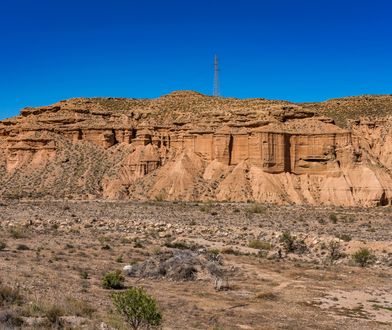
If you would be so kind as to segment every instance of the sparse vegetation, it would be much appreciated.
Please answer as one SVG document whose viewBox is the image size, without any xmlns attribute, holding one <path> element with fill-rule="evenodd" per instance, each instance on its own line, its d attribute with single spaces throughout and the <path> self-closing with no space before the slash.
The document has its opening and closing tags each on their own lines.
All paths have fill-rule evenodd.
<svg viewBox="0 0 392 330">
<path fill-rule="evenodd" d="M 337 223 L 338 219 L 337 215 L 334 213 L 330 213 L 329 218 L 332 223 L 335 224 Z"/>
<path fill-rule="evenodd" d="M 10 287 L 8 286 L 0 285 L 0 306 L 14 305 L 18 305 L 22 303 L 23 302 L 23 298 L 20 293 L 19 289 Z"/>
<path fill-rule="evenodd" d="M 207 252 L 212 255 L 216 256 L 220 254 L 220 253 L 219 249 L 213 248 L 215 249 L 209 249 Z"/>
<path fill-rule="evenodd" d="M 67 249 L 73 249 L 74 247 L 72 244 L 68 243 L 66 243 L 64 248 Z"/>
<path fill-rule="evenodd" d="M 124 277 L 119 270 L 118 270 L 107 273 L 102 279 L 102 284 L 103 288 L 108 289 L 115 289 L 115 290 L 124 288 L 124 283 L 125 279 Z"/>
<path fill-rule="evenodd" d="M 286 251 L 289 252 L 294 252 L 296 239 L 289 231 L 286 231 L 282 233 L 280 240 L 283 244 Z"/>
<path fill-rule="evenodd" d="M 227 291 L 231 289 L 231 286 L 230 286 L 228 277 L 221 277 L 219 276 L 215 278 L 214 283 L 214 289 L 217 291 Z"/>
<path fill-rule="evenodd" d="M 266 207 L 258 203 L 250 203 L 252 204 L 248 205 L 247 210 L 246 208 L 247 213 L 260 214 L 264 214 L 266 211 Z"/>
<path fill-rule="evenodd" d="M 162 323 L 162 315 L 157 306 L 156 300 L 150 296 L 141 288 L 131 288 L 123 292 L 113 293 L 112 296 L 112 301 L 116 309 L 125 319 L 128 325 L 134 330 L 143 329 L 149 329 L 158 326 Z"/>
<path fill-rule="evenodd" d="M 144 246 L 142 242 L 138 239 L 135 239 L 134 243 L 133 247 L 134 245 L 134 248 L 143 248 Z"/>
<path fill-rule="evenodd" d="M 342 233 L 338 235 L 337 234 L 337 238 L 338 238 L 346 242 L 347 242 L 351 241 L 352 237 L 348 234 Z"/>
<path fill-rule="evenodd" d="M 19 227 L 11 227 L 9 230 L 10 236 L 14 239 L 18 239 L 25 238 L 26 236 L 26 232 L 24 228 L 17 226 Z"/>
<path fill-rule="evenodd" d="M 63 307 L 65 314 L 91 318 L 95 312 L 95 308 L 92 307 L 87 301 L 71 297 L 67 297 L 64 302 Z"/>
<path fill-rule="evenodd" d="M 362 267 L 365 267 L 374 262 L 376 258 L 375 257 L 375 256 L 371 250 L 367 248 L 362 248 L 360 249 L 352 255 L 352 258 L 355 263 Z"/>
<path fill-rule="evenodd" d="M 245 211 L 249 204 L 231 203 L 215 203 L 212 209 L 219 214 L 215 217 L 200 212 L 201 203 L 187 203 L 85 202 L 69 201 L 74 217 L 69 214 L 62 215 L 51 201 L 28 202 L 1 208 L 1 217 L 7 219 L 0 226 L 0 241 L 7 243 L 7 247 L 0 255 L 0 283 L 18 289 L 23 296 L 21 301 L 0 306 L 0 329 L 4 325 L 1 320 L 20 317 L 22 328 L 28 328 L 26 322 L 43 322 L 35 328 L 76 328 L 97 329 L 101 326 L 121 330 L 129 329 L 126 319 L 108 300 L 112 293 L 123 292 L 131 285 L 141 285 L 158 300 L 165 318 L 158 327 L 212 329 L 217 323 L 223 329 L 230 328 L 233 322 L 252 328 L 256 322 L 265 322 L 265 326 L 273 328 L 277 324 L 290 327 L 293 323 L 284 323 L 273 313 L 270 319 L 253 312 L 255 307 L 279 313 L 283 307 L 291 317 L 296 317 L 303 311 L 313 309 L 315 316 L 305 313 L 299 319 L 300 324 L 307 322 L 312 326 L 322 320 L 326 326 L 333 327 L 333 321 L 317 315 L 318 304 L 324 308 L 329 301 L 337 306 L 330 310 L 331 315 L 345 313 L 340 307 L 353 298 L 364 282 L 367 286 L 366 299 L 379 298 L 373 302 L 364 303 L 363 314 L 368 316 L 366 322 L 374 321 L 373 313 L 388 313 L 390 296 L 381 299 L 380 291 L 389 288 L 389 267 L 392 263 L 392 254 L 387 235 L 392 227 L 390 208 L 368 209 L 313 208 L 292 206 L 268 206 L 266 214 L 249 216 Z M 357 245 L 374 248 L 378 261 L 374 269 L 354 269 L 352 265 L 359 265 L 351 255 Z M 8 219 L 16 218 L 14 227 L 25 228 L 27 208 L 35 218 L 24 239 L 13 239 L 10 235 Z M 123 268 L 115 273 L 125 277 L 121 290 L 114 291 L 110 280 L 105 291 L 101 282 L 106 272 Z M 354 235 L 350 245 L 335 237 L 344 233 Z M 333 226 L 329 218 L 330 213 L 338 214 L 338 221 Z M 351 317 L 360 317 L 354 311 L 357 305 L 348 305 Z M 60 228 L 55 232 L 50 229 L 54 218 Z M 31 249 L 18 252 L 17 247 L 23 243 Z M 292 253 L 286 253 L 285 240 L 293 249 Z M 214 320 L 218 310 L 218 315 L 232 315 Z M 356 222 L 345 221 L 355 214 Z M 104 245 L 110 245 L 112 250 L 101 250 Z M 318 219 L 323 219 L 326 223 L 320 226 Z M 305 255 L 300 253 L 304 247 L 308 249 Z M 342 327 L 349 324 L 342 318 Z M 369 222 L 374 230 L 369 232 Z"/>
<path fill-rule="evenodd" d="M 328 245 L 329 257 L 330 262 L 332 263 L 339 259 L 343 257 L 344 254 L 343 253 L 341 249 L 341 245 L 336 241 L 330 241 Z"/>
<path fill-rule="evenodd" d="M 303 239 L 299 239 L 295 236 L 294 236 L 288 231 L 284 231 L 281 236 L 280 238 L 280 242 L 282 243 L 284 248 L 287 253 L 294 252 L 300 254 L 304 253 L 308 249 Z"/>
<path fill-rule="evenodd" d="M 212 201 L 208 201 L 204 203 L 200 206 L 200 211 L 207 213 L 211 213 L 211 212 L 213 208 L 213 203 Z"/>
<path fill-rule="evenodd" d="M 270 250 L 272 247 L 271 243 L 269 242 L 264 241 L 260 240 L 250 240 L 248 246 L 251 248 L 263 250 Z"/>
<path fill-rule="evenodd" d="M 179 241 L 171 242 L 168 241 L 163 245 L 169 248 L 182 249 L 182 250 L 193 249 L 193 246 L 188 245 L 186 242 Z"/>
<path fill-rule="evenodd" d="M 0 315 L 0 325 L 2 329 L 19 329 L 20 327 L 23 323 L 23 321 L 16 311 L 9 309 L 5 309 L 7 310 L 2 311 Z"/>
<path fill-rule="evenodd" d="M 237 249 L 232 248 L 234 247 L 226 247 L 221 250 L 222 255 L 223 254 L 230 254 L 235 255 L 239 255 L 242 253 Z"/>
<path fill-rule="evenodd" d="M 278 294 L 272 291 L 265 291 L 267 292 L 263 292 L 256 294 L 256 299 L 260 299 L 264 300 L 275 301 L 278 299 Z"/>
<path fill-rule="evenodd" d="M 161 190 L 155 197 L 155 201 L 160 202 L 164 201 L 167 195 L 167 193 L 163 190 Z"/>
<path fill-rule="evenodd" d="M 47 318 L 50 323 L 57 328 L 62 326 L 61 323 L 61 316 L 75 316 L 91 318 L 95 310 L 89 303 L 83 300 L 76 299 L 72 297 L 66 297 L 55 302 L 49 301 L 44 301 L 40 299 L 36 299 L 28 304 L 23 306 L 22 313 L 24 316 L 33 317 L 43 317 Z"/>
<path fill-rule="evenodd" d="M 89 275 L 87 271 L 86 270 L 82 270 L 80 273 L 80 277 L 83 279 L 88 279 L 89 277 Z"/>
<path fill-rule="evenodd" d="M 60 325 L 60 317 L 64 315 L 64 311 L 63 310 L 60 306 L 54 304 L 49 306 L 44 310 L 45 316 L 49 321 L 51 323 L 57 327 Z"/>
<path fill-rule="evenodd" d="M 23 251 L 30 250 L 30 249 L 27 245 L 23 244 L 18 244 L 16 248 L 18 250 Z"/>
<path fill-rule="evenodd" d="M 392 312 L 392 307 L 388 306 L 384 306 L 379 304 L 373 304 L 372 307 L 377 310 L 382 309 Z"/>
</svg>

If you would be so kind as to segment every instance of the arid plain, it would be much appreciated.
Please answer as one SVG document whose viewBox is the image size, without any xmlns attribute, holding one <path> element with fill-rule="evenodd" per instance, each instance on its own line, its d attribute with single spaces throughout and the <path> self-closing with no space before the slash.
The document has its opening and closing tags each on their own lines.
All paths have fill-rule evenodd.
<svg viewBox="0 0 392 330">
<path fill-rule="evenodd" d="M 392 245 L 390 239 L 392 216 L 389 208 L 368 209 L 286 206 L 282 207 L 257 204 L 235 203 L 127 202 L 14 201 L 1 203 L 1 241 L 7 245 L 1 252 L 1 287 L 17 288 L 21 300 L 8 304 L 6 311 L 22 318 L 24 327 L 39 329 L 60 324 L 65 327 L 93 329 L 106 328 L 126 328 L 111 305 L 110 290 L 102 288 L 101 280 L 105 273 L 130 265 L 145 264 L 145 269 L 137 274 L 125 277 L 125 286 L 141 286 L 156 298 L 164 316 L 163 327 L 169 329 L 315 329 L 389 329 L 392 325 L 392 304 L 391 285 Z M 154 262 L 161 262 L 174 255 L 183 257 L 170 273 L 154 273 Z M 370 248 L 375 258 L 363 267 L 351 256 L 362 247 Z M 289 232 L 293 240 L 292 251 L 282 237 Z M 192 273 L 183 270 L 191 266 Z"/>
<path fill-rule="evenodd" d="M 0 122 L 0 325 L 6 329 L 126 329 L 124 318 L 113 308 L 112 293 L 133 287 L 141 287 L 156 300 L 163 317 L 162 328 L 170 329 L 390 329 L 392 325 L 392 173 L 392 96 L 365 96 L 330 100 L 319 103 L 296 103 L 258 99 L 241 99 L 212 97 L 189 91 L 179 91 L 151 100 L 109 98 L 75 99 L 61 101 L 51 106 L 23 109 L 20 115 Z M 120 286 L 109 288 L 104 281 L 108 273 L 120 280 Z"/>
</svg>

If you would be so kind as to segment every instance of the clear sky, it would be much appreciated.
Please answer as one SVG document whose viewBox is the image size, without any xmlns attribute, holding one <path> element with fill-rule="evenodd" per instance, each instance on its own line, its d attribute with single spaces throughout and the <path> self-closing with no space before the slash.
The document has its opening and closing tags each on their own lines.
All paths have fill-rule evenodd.
<svg viewBox="0 0 392 330">
<path fill-rule="evenodd" d="M 392 94 L 392 1 L 367 0 L 151 0 L 0 0 L 0 119 L 14 115 L 24 106 L 46 105 L 62 99 L 85 96 L 156 97 L 174 90 L 186 89 L 211 94 L 213 85 L 213 55 L 219 54 L 221 68 L 221 95 L 244 98 L 259 97 L 297 101 L 317 101 L 335 97 L 364 94 Z"/>
</svg>

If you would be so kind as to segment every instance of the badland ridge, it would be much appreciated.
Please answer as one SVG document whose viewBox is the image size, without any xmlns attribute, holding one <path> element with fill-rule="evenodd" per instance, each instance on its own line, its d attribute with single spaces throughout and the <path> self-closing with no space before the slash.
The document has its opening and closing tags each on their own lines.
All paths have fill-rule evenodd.
<svg viewBox="0 0 392 330">
<path fill-rule="evenodd" d="M 260 99 L 244 99 L 213 97 L 190 91 L 177 91 L 156 99 L 90 98 L 78 98 L 61 101 L 49 106 L 23 109 L 19 116 L 0 121 L 0 198 L 39 198 L 165 200 L 203 201 L 207 200 L 290 204 L 353 206 L 371 206 L 392 204 L 392 95 L 348 97 L 317 103 L 298 103 Z"/>
</svg>

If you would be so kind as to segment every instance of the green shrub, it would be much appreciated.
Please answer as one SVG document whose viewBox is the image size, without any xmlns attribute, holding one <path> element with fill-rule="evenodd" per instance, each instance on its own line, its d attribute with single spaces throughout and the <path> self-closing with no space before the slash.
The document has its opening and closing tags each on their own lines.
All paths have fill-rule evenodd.
<svg viewBox="0 0 392 330">
<path fill-rule="evenodd" d="M 248 245 L 251 248 L 263 250 L 270 250 L 271 248 L 271 243 L 269 242 L 264 241 L 260 240 L 251 240 Z"/>
<path fill-rule="evenodd" d="M 210 248 L 207 252 L 212 255 L 215 255 L 216 256 L 220 254 L 220 250 L 215 248 L 211 249 Z"/>
<path fill-rule="evenodd" d="M 261 214 L 265 213 L 266 209 L 266 207 L 260 204 L 256 203 L 251 203 L 247 208 L 246 210 L 248 214 L 249 213 Z"/>
<path fill-rule="evenodd" d="M 157 307 L 155 299 L 147 294 L 142 288 L 131 288 L 123 292 L 112 293 L 112 301 L 116 309 L 125 319 L 129 326 L 133 329 L 148 329 L 160 325 L 162 321 L 162 316 Z"/>
<path fill-rule="evenodd" d="M 333 241 L 332 241 L 328 244 L 329 258 L 330 262 L 332 263 L 337 260 L 344 256 L 344 255 L 341 250 L 341 246 L 339 242 Z"/>
<path fill-rule="evenodd" d="M 32 317 L 46 317 L 52 324 L 60 326 L 60 317 L 67 315 L 68 316 L 88 317 L 91 318 L 95 310 L 88 302 L 71 297 L 66 297 L 63 299 L 57 299 L 56 302 L 48 301 L 43 300 L 39 299 L 31 301 L 30 303 L 23 306 L 23 316 Z M 58 327 L 55 327 L 56 330 Z"/>
<path fill-rule="evenodd" d="M 222 254 L 226 254 L 237 255 L 235 256 L 241 255 L 241 252 L 238 250 L 234 249 L 231 247 L 225 247 L 223 248 L 222 248 L 221 252 Z"/>
<path fill-rule="evenodd" d="M 49 322 L 55 325 L 60 325 L 60 317 L 64 315 L 64 312 L 62 308 L 56 305 L 51 305 L 45 311 L 45 315 Z"/>
<path fill-rule="evenodd" d="M 361 265 L 359 266 L 364 267 L 370 264 L 375 261 L 375 256 L 372 251 L 367 248 L 362 248 L 360 249 L 352 255 L 352 258 L 356 264 Z"/>
<path fill-rule="evenodd" d="M 134 242 L 134 248 L 144 248 L 144 246 L 141 241 L 137 238 L 136 238 Z"/>
<path fill-rule="evenodd" d="M 124 287 L 124 281 L 125 281 L 124 277 L 119 270 L 115 270 L 117 271 L 110 272 L 104 275 L 102 279 L 102 284 L 103 288 L 108 289 L 123 289 Z"/>
<path fill-rule="evenodd" d="M 87 271 L 86 270 L 82 270 L 80 273 L 80 277 L 83 279 L 88 279 L 89 277 L 89 275 Z"/>
<path fill-rule="evenodd" d="M 87 317 L 91 318 L 95 311 L 95 310 L 88 302 L 84 300 L 80 300 L 72 297 L 67 297 L 65 300 L 63 308 L 67 315 L 73 315 L 81 317 Z"/>
<path fill-rule="evenodd" d="M 26 233 L 25 229 L 19 226 L 18 227 L 14 227 L 10 228 L 9 232 L 11 237 L 15 239 L 25 238 L 26 237 Z"/>
<path fill-rule="evenodd" d="M 335 213 L 331 213 L 329 216 L 330 221 L 334 224 L 336 224 L 338 220 L 337 215 Z"/>
<path fill-rule="evenodd" d="M 341 234 L 340 234 L 336 236 L 338 238 L 346 242 L 347 242 L 351 241 L 352 237 L 348 234 L 343 234 L 345 233 Z"/>
<path fill-rule="evenodd" d="M 293 237 L 289 231 L 284 231 L 286 232 L 283 232 L 281 237 L 280 240 L 283 244 L 286 251 L 289 252 L 293 252 L 295 249 L 295 245 L 296 239 L 294 236 Z"/>
<path fill-rule="evenodd" d="M 211 212 L 214 205 L 212 201 L 208 201 L 206 202 L 202 205 L 200 207 L 200 211 L 207 213 L 210 213 Z"/>
</svg>

